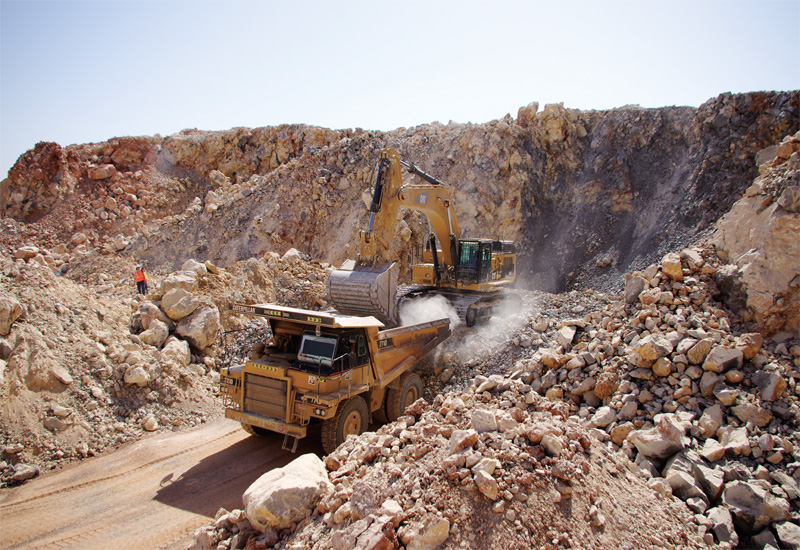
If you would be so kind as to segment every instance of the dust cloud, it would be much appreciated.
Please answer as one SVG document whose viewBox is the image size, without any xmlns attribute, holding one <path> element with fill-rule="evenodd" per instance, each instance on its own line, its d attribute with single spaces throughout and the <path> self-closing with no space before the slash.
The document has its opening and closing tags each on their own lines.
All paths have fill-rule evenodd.
<svg viewBox="0 0 800 550">
<path fill-rule="evenodd" d="M 446 318 L 450 318 L 450 328 L 453 329 L 461 324 L 458 314 L 445 297 L 436 294 L 436 296 L 426 297 L 404 302 L 400 307 L 400 318 L 402 326 L 426 322 Z"/>
</svg>

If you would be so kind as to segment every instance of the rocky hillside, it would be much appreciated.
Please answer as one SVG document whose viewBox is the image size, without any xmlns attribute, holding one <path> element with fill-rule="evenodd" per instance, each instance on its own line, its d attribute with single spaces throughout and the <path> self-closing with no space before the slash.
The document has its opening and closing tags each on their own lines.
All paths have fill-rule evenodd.
<svg viewBox="0 0 800 550">
<path fill-rule="evenodd" d="M 48 229 L 52 245 L 68 242 L 77 231 L 85 234 L 91 244 L 116 249 L 145 260 L 151 268 L 177 269 L 186 259 L 208 260 L 222 266 L 270 251 L 281 253 L 293 246 L 318 260 L 337 264 L 354 253 L 357 231 L 367 223 L 360 195 L 371 183 L 371 170 L 381 147 L 395 147 L 406 158 L 452 186 L 460 224 L 468 236 L 498 236 L 519 242 L 521 286 L 550 291 L 589 287 L 617 291 L 624 271 L 644 267 L 668 251 L 685 245 L 727 210 L 757 175 L 755 153 L 797 130 L 800 119 L 800 92 L 724 94 L 699 107 L 623 108 L 606 111 L 576 111 L 557 105 L 523 107 L 518 114 L 483 124 L 432 124 L 386 132 L 289 126 L 209 132 L 189 130 L 170 136 L 114 138 L 104 143 L 64 147 L 42 142 L 18 160 L 0 187 L 3 216 L 41 224 L 40 233 Z M 414 242 L 427 232 L 418 216 L 407 216 Z"/>
</svg>

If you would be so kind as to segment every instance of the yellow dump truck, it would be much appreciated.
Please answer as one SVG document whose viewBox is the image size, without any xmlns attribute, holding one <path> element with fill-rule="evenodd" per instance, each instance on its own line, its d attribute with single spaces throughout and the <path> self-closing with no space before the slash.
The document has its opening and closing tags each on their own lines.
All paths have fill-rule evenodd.
<svg viewBox="0 0 800 550">
<path fill-rule="evenodd" d="M 411 371 L 417 362 L 450 335 L 449 319 L 444 319 L 384 330 L 384 324 L 373 317 L 359 317 L 297 309 L 270 304 L 248 305 L 231 303 L 228 308 L 234 312 L 267 319 L 271 332 L 271 341 L 255 343 L 245 363 L 221 370 L 221 387 L 226 417 L 240 422 L 250 434 L 263 435 L 270 431 L 284 434 L 283 447 L 294 452 L 298 441 L 307 435 L 307 427 L 313 422 L 321 422 L 322 447 L 329 454 L 350 435 L 363 433 L 373 419 L 378 422 L 393 421 L 403 414 L 404 409 L 422 395 L 421 377 Z"/>
</svg>

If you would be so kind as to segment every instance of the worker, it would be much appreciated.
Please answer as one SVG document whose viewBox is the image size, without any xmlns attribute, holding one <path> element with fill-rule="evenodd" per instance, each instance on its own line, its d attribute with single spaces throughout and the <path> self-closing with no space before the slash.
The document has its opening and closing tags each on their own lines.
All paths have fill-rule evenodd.
<svg viewBox="0 0 800 550">
<path fill-rule="evenodd" d="M 135 273 L 135 279 L 137 290 L 139 294 L 144 295 L 147 293 L 147 275 L 145 271 L 141 265 L 136 266 Z"/>
</svg>

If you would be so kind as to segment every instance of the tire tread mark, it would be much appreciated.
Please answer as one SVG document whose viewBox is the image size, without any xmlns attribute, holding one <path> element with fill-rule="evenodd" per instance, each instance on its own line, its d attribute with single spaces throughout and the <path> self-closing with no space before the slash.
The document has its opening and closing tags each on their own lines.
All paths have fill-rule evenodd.
<svg viewBox="0 0 800 550">
<path fill-rule="evenodd" d="M 19 538 L 11 542 L 11 546 L 4 547 L 5 550 L 13 550 L 17 548 L 23 548 L 26 550 L 38 550 L 48 548 L 63 548 L 71 546 L 75 543 L 87 540 L 111 530 L 113 526 L 106 525 L 70 536 L 56 540 L 51 541 L 33 546 L 29 545 L 30 540 L 23 538 Z"/>
<path fill-rule="evenodd" d="M 0 511 L 9 508 L 17 508 L 22 504 L 46 498 L 55 495 L 76 490 L 84 487 L 127 475 L 150 466 L 193 451 L 212 443 L 236 434 L 238 430 L 233 431 L 198 445 L 184 449 L 180 451 L 151 461 L 129 470 L 97 479 L 74 485 L 40 495 L 38 495 L 22 500 L 13 502 L 8 504 L 0 505 Z"/>
</svg>

